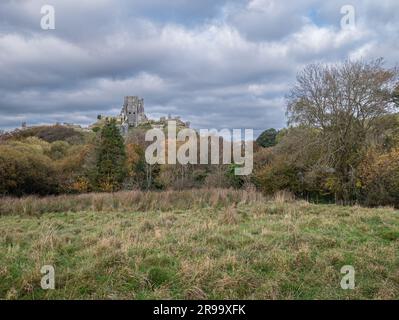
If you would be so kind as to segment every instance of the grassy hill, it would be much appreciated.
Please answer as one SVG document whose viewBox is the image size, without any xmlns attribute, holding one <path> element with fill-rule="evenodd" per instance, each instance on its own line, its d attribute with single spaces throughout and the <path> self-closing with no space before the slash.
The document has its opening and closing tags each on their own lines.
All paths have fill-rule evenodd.
<svg viewBox="0 0 399 320">
<path fill-rule="evenodd" d="M 310 204 L 304 201 L 296 201 L 280 195 L 273 199 L 268 199 L 253 191 L 238 191 L 218 189 L 206 189 L 177 192 L 123 192 L 112 194 L 90 194 L 41 198 L 0 198 L 0 299 L 78 299 L 85 298 L 116 299 L 151 299 L 165 298 L 210 299 L 395 299 L 399 299 L 399 212 L 389 208 L 373 209 Z M 55 290 L 45 291 L 40 288 L 40 267 L 49 264 L 55 267 Z M 356 271 L 356 290 L 343 290 L 340 286 L 341 277 L 340 270 L 343 265 L 352 265 Z"/>
</svg>

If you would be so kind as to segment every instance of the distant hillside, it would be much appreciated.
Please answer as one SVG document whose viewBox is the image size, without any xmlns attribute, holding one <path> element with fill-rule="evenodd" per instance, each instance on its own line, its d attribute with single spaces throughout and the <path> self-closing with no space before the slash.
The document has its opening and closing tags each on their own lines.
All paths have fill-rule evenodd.
<svg viewBox="0 0 399 320">
<path fill-rule="evenodd" d="M 84 143 L 85 139 L 91 132 L 91 130 L 84 130 L 78 126 L 66 125 L 44 125 L 40 126 L 29 127 L 24 129 L 18 129 L 11 132 L 3 135 L 3 140 L 22 140 L 31 137 L 35 137 L 47 142 L 50 143 L 57 141 L 64 141 L 73 144 L 77 144 Z"/>
</svg>

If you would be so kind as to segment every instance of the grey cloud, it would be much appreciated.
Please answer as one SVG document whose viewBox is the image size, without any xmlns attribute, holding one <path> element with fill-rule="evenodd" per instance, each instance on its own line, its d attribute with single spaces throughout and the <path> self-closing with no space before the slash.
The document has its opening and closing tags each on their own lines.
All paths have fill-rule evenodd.
<svg viewBox="0 0 399 320">
<path fill-rule="evenodd" d="M 253 1 L 248 1 L 245 6 L 239 8 L 233 7 L 227 15 L 227 21 L 243 33 L 247 38 L 255 41 L 276 40 L 284 38 L 302 27 L 308 21 L 307 17 L 310 5 L 316 2 L 313 0 L 295 1 L 283 0 L 278 1 L 262 0 L 257 0 Z"/>
<path fill-rule="evenodd" d="M 168 114 L 180 115 L 197 127 L 231 128 L 244 127 L 258 129 L 271 127 L 282 128 L 285 124 L 284 96 L 295 80 L 295 75 L 305 64 L 316 61 L 330 62 L 348 58 L 385 56 L 389 64 L 397 64 L 398 1 L 353 1 L 358 16 L 358 28 L 350 34 L 339 29 L 341 1 L 323 2 L 313 0 L 291 1 L 254 0 L 250 1 L 188 1 L 180 0 L 164 1 L 158 0 L 144 1 L 79 0 L 61 1 L 16 1 L 2 1 L 0 7 L 0 128 L 18 127 L 23 120 L 30 124 L 63 121 L 87 124 L 94 120 L 97 113 L 110 114 L 118 112 L 124 95 L 139 95 L 145 98 L 146 112 L 152 117 Z M 40 31 L 40 6 L 45 3 L 56 4 L 56 31 Z"/>
</svg>

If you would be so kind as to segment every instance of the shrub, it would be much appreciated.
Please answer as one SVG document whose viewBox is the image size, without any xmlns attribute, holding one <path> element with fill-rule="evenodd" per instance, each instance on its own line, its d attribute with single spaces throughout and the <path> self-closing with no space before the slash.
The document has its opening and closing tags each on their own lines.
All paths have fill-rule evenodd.
<svg viewBox="0 0 399 320">
<path fill-rule="evenodd" d="M 43 195 L 58 193 L 58 186 L 55 177 L 55 171 L 51 159 L 40 153 L 30 148 L 17 148 L 7 145 L 0 145 L 0 194 L 13 195 L 20 196 L 26 194 L 36 194 Z"/>
<path fill-rule="evenodd" d="M 388 153 L 380 155 L 374 151 L 370 151 L 362 163 L 359 170 L 359 180 L 357 184 L 361 192 L 361 196 L 364 203 L 372 206 L 393 205 L 399 208 L 399 148 L 397 148 Z"/>
<path fill-rule="evenodd" d="M 299 173 L 298 169 L 285 162 L 283 159 L 276 159 L 276 161 L 267 165 L 256 173 L 254 177 L 254 181 L 258 188 L 264 192 L 264 193 L 272 195 L 281 190 L 288 190 L 292 192 L 299 192 L 301 184 L 299 177 Z"/>
</svg>

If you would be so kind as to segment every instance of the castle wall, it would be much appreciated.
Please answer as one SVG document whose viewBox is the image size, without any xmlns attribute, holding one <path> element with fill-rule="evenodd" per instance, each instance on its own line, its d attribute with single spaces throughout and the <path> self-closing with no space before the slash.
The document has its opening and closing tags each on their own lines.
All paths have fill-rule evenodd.
<svg viewBox="0 0 399 320">
<path fill-rule="evenodd" d="M 144 113 L 144 99 L 140 99 L 136 96 L 126 96 L 124 99 L 124 104 L 122 110 L 122 112 L 124 116 L 124 120 L 131 126 L 137 126 L 142 122 L 146 120 L 146 117 Z"/>
</svg>

